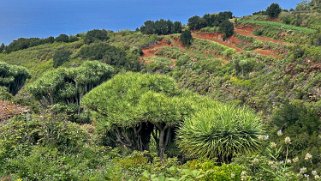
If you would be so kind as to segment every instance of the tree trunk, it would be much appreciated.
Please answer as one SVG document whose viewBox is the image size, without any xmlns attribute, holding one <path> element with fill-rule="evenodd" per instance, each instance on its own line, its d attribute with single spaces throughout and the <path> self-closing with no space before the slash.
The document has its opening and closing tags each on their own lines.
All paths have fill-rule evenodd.
<svg viewBox="0 0 321 181">
<path fill-rule="evenodd" d="M 162 161 L 163 161 L 165 152 L 165 146 L 166 148 L 165 141 L 165 131 L 166 131 L 165 129 L 161 129 L 160 131 L 159 142 L 159 156 L 161 160 Z"/>
</svg>

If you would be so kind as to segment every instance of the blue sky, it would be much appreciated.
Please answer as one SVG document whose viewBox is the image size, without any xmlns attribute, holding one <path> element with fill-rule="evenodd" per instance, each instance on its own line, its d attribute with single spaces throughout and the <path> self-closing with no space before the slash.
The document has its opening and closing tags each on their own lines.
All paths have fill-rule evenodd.
<svg viewBox="0 0 321 181">
<path fill-rule="evenodd" d="M 134 29 L 142 24 L 146 20 L 150 19 L 154 20 L 162 18 L 182 21 L 184 24 L 190 16 L 197 15 L 202 15 L 206 13 L 213 13 L 223 11 L 232 11 L 235 15 L 240 16 L 251 14 L 253 12 L 264 9 L 273 2 L 279 3 L 284 8 L 293 8 L 301 0 L 157 0 L 66 0 L 0 0 L 0 42 L 8 43 L 20 37 L 41 37 L 56 36 L 62 33 L 70 34 L 74 34 L 87 31 L 91 29 L 109 29 L 114 31 L 128 29 Z"/>
</svg>

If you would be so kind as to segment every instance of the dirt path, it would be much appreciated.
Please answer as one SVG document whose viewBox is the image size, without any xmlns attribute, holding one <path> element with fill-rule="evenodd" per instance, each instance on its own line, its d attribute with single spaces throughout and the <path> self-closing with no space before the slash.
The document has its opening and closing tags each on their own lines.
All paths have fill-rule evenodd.
<svg viewBox="0 0 321 181">
<path fill-rule="evenodd" d="M 242 27 L 238 26 L 240 27 L 235 27 L 235 32 L 238 34 L 245 36 L 252 37 L 259 40 L 266 42 L 271 42 L 282 45 L 289 45 L 291 44 L 283 41 L 282 41 L 267 37 L 259 36 L 254 35 L 253 32 L 255 28 L 250 26 L 244 26 Z"/>
<path fill-rule="evenodd" d="M 280 56 L 279 56 L 272 50 L 259 49 L 255 49 L 254 51 L 259 54 L 263 55 L 264 56 L 272 57 L 273 58 L 280 59 Z"/>
<path fill-rule="evenodd" d="M 8 101 L 4 101 L 0 100 L 0 122 L 10 118 L 16 115 L 22 114 L 28 112 L 28 110 L 27 108 L 16 105 Z"/>
</svg>

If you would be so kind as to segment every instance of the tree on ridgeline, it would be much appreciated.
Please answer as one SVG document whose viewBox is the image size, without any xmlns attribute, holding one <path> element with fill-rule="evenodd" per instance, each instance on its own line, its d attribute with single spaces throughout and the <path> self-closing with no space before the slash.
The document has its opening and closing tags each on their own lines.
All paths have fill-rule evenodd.
<svg viewBox="0 0 321 181">
<path fill-rule="evenodd" d="M 182 26 L 181 22 L 175 21 L 177 22 L 173 22 L 169 20 L 160 19 L 160 20 L 155 21 L 151 21 L 149 20 L 145 22 L 144 21 L 144 25 L 140 27 L 140 31 L 145 34 L 153 34 L 164 35 L 176 33 L 180 33 L 182 30 Z"/>
<path fill-rule="evenodd" d="M 176 33 L 181 33 L 182 31 L 182 23 L 178 21 L 175 21 L 173 25 L 173 32 Z"/>
<path fill-rule="evenodd" d="M 221 25 L 224 22 L 232 18 L 233 16 L 232 12 L 226 11 L 228 12 L 221 12 L 217 14 L 206 14 L 202 17 L 196 16 L 191 17 L 188 21 L 188 25 L 191 30 L 199 30 L 205 27 L 217 27 Z"/>
<path fill-rule="evenodd" d="M 266 10 L 267 15 L 271 18 L 278 18 L 278 17 L 282 10 L 280 6 L 278 5 L 280 4 L 272 3 Z"/>
<path fill-rule="evenodd" d="M 69 36 L 65 34 L 60 34 L 59 36 L 55 38 L 55 41 L 58 42 L 63 42 L 68 43 L 69 41 Z"/>
<path fill-rule="evenodd" d="M 105 30 L 95 30 L 97 29 L 89 31 L 88 31 L 85 36 L 84 40 L 86 44 L 88 44 L 92 43 L 96 41 L 104 41 L 108 40 L 109 36 L 108 38 L 108 32 Z"/>
<path fill-rule="evenodd" d="M 198 30 L 207 26 L 206 20 L 198 16 L 194 16 L 188 19 L 188 25 L 191 30 Z"/>
</svg>

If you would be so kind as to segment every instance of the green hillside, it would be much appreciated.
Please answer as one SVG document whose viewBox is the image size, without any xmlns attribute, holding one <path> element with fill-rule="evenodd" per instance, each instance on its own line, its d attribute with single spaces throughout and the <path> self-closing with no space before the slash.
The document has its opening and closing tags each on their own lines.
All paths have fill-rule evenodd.
<svg viewBox="0 0 321 181">
<path fill-rule="evenodd" d="M 283 10 L 273 3 L 267 10 L 240 18 L 234 17 L 230 11 L 191 17 L 186 25 L 168 20 L 147 21 L 135 31 L 118 31 L 95 30 L 72 36 L 62 34 L 57 37 L 20 39 L 0 48 L 0 180 L 156 180 L 296 180 L 320 180 L 321 166 L 321 34 L 318 5 L 302 3 L 294 10 Z"/>
</svg>

